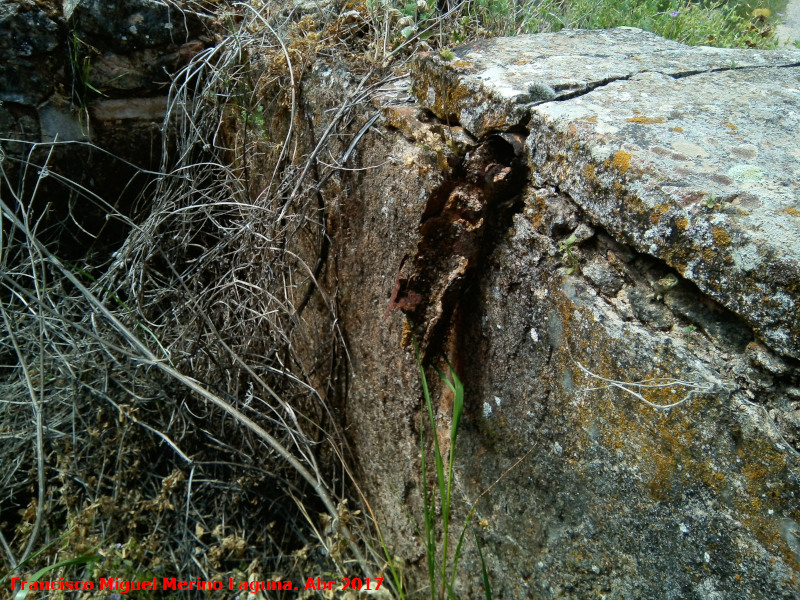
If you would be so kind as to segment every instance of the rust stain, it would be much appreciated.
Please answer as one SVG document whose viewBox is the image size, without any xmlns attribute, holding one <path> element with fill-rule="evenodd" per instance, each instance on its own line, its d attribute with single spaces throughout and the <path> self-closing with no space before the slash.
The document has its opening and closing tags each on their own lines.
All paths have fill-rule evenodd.
<svg viewBox="0 0 800 600">
<path fill-rule="evenodd" d="M 423 360 L 434 357 L 454 331 L 458 304 L 485 252 L 488 230 L 501 225 L 500 216 L 512 205 L 524 182 L 521 156 L 513 145 L 500 136 L 496 136 L 471 151 L 459 170 L 463 175 L 447 181 L 431 195 L 422 214 L 416 254 L 409 263 L 401 262 L 386 313 L 400 309 L 407 317 L 411 330 L 419 343 Z"/>
</svg>

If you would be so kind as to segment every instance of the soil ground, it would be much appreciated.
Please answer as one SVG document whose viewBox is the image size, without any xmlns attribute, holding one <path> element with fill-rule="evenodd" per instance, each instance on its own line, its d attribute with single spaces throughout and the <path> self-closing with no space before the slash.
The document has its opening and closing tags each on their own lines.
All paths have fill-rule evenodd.
<svg viewBox="0 0 800 600">
<path fill-rule="evenodd" d="M 789 0 L 784 13 L 783 22 L 777 28 L 777 37 L 781 45 L 786 43 L 791 44 L 800 41 L 800 0 Z"/>
</svg>

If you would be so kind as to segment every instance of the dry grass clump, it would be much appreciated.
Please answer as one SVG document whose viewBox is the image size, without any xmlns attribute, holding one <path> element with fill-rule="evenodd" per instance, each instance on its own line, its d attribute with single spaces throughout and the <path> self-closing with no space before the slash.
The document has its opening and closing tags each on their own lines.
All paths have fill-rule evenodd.
<svg viewBox="0 0 800 600">
<path fill-rule="evenodd" d="M 317 287 L 328 253 L 319 157 L 331 134 L 315 141 L 301 125 L 298 60 L 314 51 L 306 29 L 287 47 L 293 16 L 243 5 L 226 17 L 232 28 L 219 44 L 197 57 L 172 84 L 161 168 L 140 193 L 136 211 L 118 211 L 54 168 L 51 152 L 64 146 L 3 140 L 0 257 L 0 399 L 1 465 L 0 546 L 4 572 L 20 567 L 23 573 L 87 551 L 101 554 L 104 560 L 70 576 L 214 578 L 238 573 L 242 579 L 334 574 L 358 575 L 370 570 L 346 526 L 358 523 L 346 504 L 345 451 L 332 400 L 343 388 L 344 348 L 338 331 L 334 301 Z M 62 230 L 79 227 L 82 203 L 122 224 L 123 240 L 64 258 Z M 65 222 L 48 222 L 46 206 L 61 196 L 75 198 Z M 274 70 L 258 71 L 252 58 L 283 56 Z M 362 96 L 359 89 L 331 120 L 337 123 Z M 343 29 L 335 20 L 320 31 L 326 35 Z"/>
</svg>

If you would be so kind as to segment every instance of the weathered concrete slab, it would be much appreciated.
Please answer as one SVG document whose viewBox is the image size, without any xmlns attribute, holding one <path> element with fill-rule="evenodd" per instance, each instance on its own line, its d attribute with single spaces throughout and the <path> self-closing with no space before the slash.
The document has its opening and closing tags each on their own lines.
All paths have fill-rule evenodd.
<svg viewBox="0 0 800 600">
<path fill-rule="evenodd" d="M 531 106 L 554 99 L 566 99 L 612 81 L 631 77 L 639 73 L 653 71 L 676 77 L 714 70 L 755 67 L 797 65 L 800 61 L 800 53 L 792 50 L 770 51 L 698 47 L 691 47 L 633 28 L 620 28 L 612 30 L 568 30 L 553 34 L 542 34 L 485 40 L 455 49 L 455 59 L 447 61 L 436 54 L 424 55 L 412 71 L 412 79 L 417 97 L 422 105 L 431 110 L 440 118 L 458 122 L 474 135 L 481 136 L 494 129 L 503 129 L 526 124 Z"/>
<path fill-rule="evenodd" d="M 786 355 L 800 358 L 800 314 L 795 305 L 800 293 L 800 151 L 797 146 L 800 113 L 800 51 L 749 51 L 685 46 L 633 29 L 575 32 L 497 40 L 462 49 L 451 63 L 432 55 L 420 61 L 414 81 L 419 100 L 441 118 L 456 120 L 478 137 L 492 130 L 526 126 L 531 132 L 528 144 L 532 170 L 540 185 L 552 185 L 569 194 L 594 222 L 642 252 L 663 260 L 718 301 L 744 318 L 769 346 Z"/>
<path fill-rule="evenodd" d="M 677 80 L 657 73 L 640 74 L 628 80 L 615 82 L 568 102 L 544 104 L 534 110 L 529 146 L 535 164 L 544 178 L 570 195 L 598 223 L 633 244 L 639 250 L 663 260 L 716 299 L 746 319 L 771 347 L 790 356 L 800 357 L 800 315 L 795 304 L 800 296 L 800 151 L 797 144 L 800 127 L 800 68 L 782 69 L 769 68 L 698 74 Z"/>
</svg>

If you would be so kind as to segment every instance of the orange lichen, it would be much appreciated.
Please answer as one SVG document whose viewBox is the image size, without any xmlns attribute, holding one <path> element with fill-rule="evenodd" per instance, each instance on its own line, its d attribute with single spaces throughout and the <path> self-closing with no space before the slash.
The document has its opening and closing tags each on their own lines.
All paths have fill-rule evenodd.
<svg viewBox="0 0 800 600">
<path fill-rule="evenodd" d="M 682 127 L 676 126 L 677 127 L 672 127 L 671 126 L 670 131 L 677 132 L 682 132 L 684 131 Z"/>
<path fill-rule="evenodd" d="M 403 325 L 401 337 L 401 347 L 406 348 L 411 345 L 411 342 L 413 338 L 413 332 L 410 325 L 408 321 L 406 320 Z"/>
<path fill-rule="evenodd" d="M 720 247 L 726 247 L 730 245 L 731 241 L 730 235 L 727 230 L 721 227 L 714 227 L 712 231 L 712 236 L 716 245 Z"/>
<path fill-rule="evenodd" d="M 651 213 L 649 219 L 652 224 L 657 224 L 661 219 L 664 214 L 670 210 L 671 206 L 670 204 L 662 204 L 653 208 Z"/>
<path fill-rule="evenodd" d="M 616 168 L 619 172 L 624 174 L 631 168 L 630 161 L 632 155 L 622 150 L 620 150 L 615 153 L 611 162 L 611 165 Z"/>
<path fill-rule="evenodd" d="M 684 231 L 688 228 L 689 224 L 689 220 L 685 217 L 681 217 L 676 220 L 676 227 L 677 227 L 679 231 Z"/>
<path fill-rule="evenodd" d="M 797 519 L 797 508 L 791 508 L 785 474 L 790 467 L 786 452 L 775 450 L 768 437 L 743 437 L 733 456 L 729 455 L 729 441 L 719 441 L 720 454 L 707 452 L 709 440 L 700 424 L 724 406 L 724 399 L 714 394 L 698 396 L 678 409 L 653 418 L 653 410 L 629 396 L 610 389 L 592 391 L 567 414 L 573 432 L 585 432 L 574 447 L 587 446 L 592 443 L 623 453 L 638 470 L 643 493 L 653 502 L 682 502 L 687 489 L 707 495 L 713 503 L 724 502 L 729 505 L 733 516 L 743 525 L 743 535 L 752 537 L 769 549 L 773 565 L 781 562 L 791 569 L 798 569 L 798 561 L 781 528 L 781 513 L 792 519 Z M 626 340 L 608 337 L 603 328 L 596 326 L 591 312 L 573 304 L 566 294 L 552 294 L 564 338 L 553 358 L 563 372 L 571 372 L 576 389 L 588 390 L 596 387 L 596 380 L 574 369 L 577 359 L 598 376 L 614 380 L 626 379 L 632 381 L 668 376 L 683 369 L 683 363 L 670 346 L 660 345 L 653 348 L 653 360 L 628 364 L 618 352 Z M 647 399 L 663 405 L 675 401 L 673 390 L 665 388 L 645 391 Z M 736 558 L 737 562 L 752 555 L 744 548 Z M 571 346 L 574 356 L 563 349 Z M 582 463 L 576 460 L 575 467 L 580 468 Z M 550 380 L 555 389 L 559 382 Z"/>
<path fill-rule="evenodd" d="M 789 207 L 779 211 L 782 213 L 788 214 L 795 217 L 800 217 L 800 210 L 790 207 Z"/>
<path fill-rule="evenodd" d="M 641 124 L 650 124 L 663 123 L 667 120 L 662 117 L 654 118 L 642 116 L 638 116 L 636 117 L 628 118 L 627 121 L 629 122 Z"/>
</svg>

